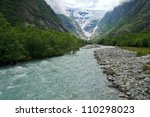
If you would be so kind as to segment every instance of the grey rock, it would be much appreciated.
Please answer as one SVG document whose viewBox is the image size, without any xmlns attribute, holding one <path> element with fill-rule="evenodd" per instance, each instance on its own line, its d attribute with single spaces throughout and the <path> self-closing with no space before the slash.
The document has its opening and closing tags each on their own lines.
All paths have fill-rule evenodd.
<svg viewBox="0 0 150 117">
<path fill-rule="evenodd" d="M 114 70 L 110 68 L 107 68 L 102 72 L 105 73 L 108 75 L 114 75 L 115 74 Z"/>
<path fill-rule="evenodd" d="M 144 79 L 145 82 L 149 82 L 150 84 L 150 78 L 148 77 Z"/>
<path fill-rule="evenodd" d="M 104 69 L 103 71 L 107 76 L 108 81 L 111 81 L 112 84 L 111 87 L 114 87 L 118 89 L 119 91 L 124 92 L 125 95 L 128 95 L 128 99 L 150 99 L 150 76 L 146 75 L 144 71 L 143 70 L 143 65 L 146 63 L 150 62 L 150 55 L 140 57 L 136 57 L 136 53 L 135 52 L 131 52 L 127 50 L 122 49 L 118 47 L 114 48 L 108 48 L 100 49 L 95 51 L 94 55 L 100 65 L 104 65 L 100 68 Z M 120 95 L 121 97 L 125 97 L 126 96 Z"/>
<path fill-rule="evenodd" d="M 108 81 L 114 81 L 116 79 L 112 76 L 111 75 L 107 76 Z"/>
<path fill-rule="evenodd" d="M 119 97 L 124 98 L 129 98 L 126 94 L 122 93 L 121 94 L 120 92 Z"/>
</svg>

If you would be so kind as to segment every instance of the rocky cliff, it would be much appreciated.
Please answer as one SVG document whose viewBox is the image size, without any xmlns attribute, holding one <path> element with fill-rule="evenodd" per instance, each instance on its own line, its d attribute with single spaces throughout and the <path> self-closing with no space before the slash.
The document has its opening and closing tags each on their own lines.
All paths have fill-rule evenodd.
<svg viewBox="0 0 150 117">
<path fill-rule="evenodd" d="M 73 34 L 74 34 L 79 37 L 83 39 L 86 39 L 86 37 L 84 33 L 78 23 L 73 19 L 69 17 L 62 14 L 58 14 L 59 19 L 60 18 L 63 25 L 67 31 Z"/>
</svg>

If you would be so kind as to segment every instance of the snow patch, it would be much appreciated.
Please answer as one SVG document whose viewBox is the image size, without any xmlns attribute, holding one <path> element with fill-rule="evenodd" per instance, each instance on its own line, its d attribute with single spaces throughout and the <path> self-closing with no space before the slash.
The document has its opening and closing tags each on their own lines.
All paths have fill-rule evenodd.
<svg viewBox="0 0 150 117">
<path fill-rule="evenodd" d="M 77 8 L 66 8 L 66 10 L 67 16 L 72 17 L 70 18 L 75 19 L 80 26 L 85 35 L 86 35 L 87 39 L 91 39 L 90 38 L 93 34 L 97 28 L 98 22 L 102 19 L 105 14 L 105 11 L 99 10 L 85 10 Z M 95 22 L 97 21 L 96 26 L 93 24 L 92 23 L 92 22 L 96 21 Z M 87 32 L 87 28 L 90 28 L 92 29 L 89 29 Z"/>
</svg>

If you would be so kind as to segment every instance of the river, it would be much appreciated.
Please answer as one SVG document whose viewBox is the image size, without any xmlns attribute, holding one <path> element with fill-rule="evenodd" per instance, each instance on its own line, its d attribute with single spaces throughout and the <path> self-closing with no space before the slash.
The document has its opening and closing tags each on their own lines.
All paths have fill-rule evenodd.
<svg viewBox="0 0 150 117">
<path fill-rule="evenodd" d="M 47 100 L 66 99 L 71 100 L 69 99 L 74 99 L 79 100 L 77 99 L 100 100 L 110 100 L 115 99 L 113 100 L 119 99 L 118 95 L 116 90 L 108 87 L 108 82 L 105 75 L 100 67 L 97 63 L 95 58 L 94 57 L 94 51 L 97 48 L 93 49 L 85 49 L 81 48 L 77 53 L 70 55 L 66 55 L 59 57 L 50 58 L 48 59 L 35 61 L 20 63 L 14 66 L 5 67 L 1 67 L 0 70 L 0 99 L 27 100 Z"/>
</svg>

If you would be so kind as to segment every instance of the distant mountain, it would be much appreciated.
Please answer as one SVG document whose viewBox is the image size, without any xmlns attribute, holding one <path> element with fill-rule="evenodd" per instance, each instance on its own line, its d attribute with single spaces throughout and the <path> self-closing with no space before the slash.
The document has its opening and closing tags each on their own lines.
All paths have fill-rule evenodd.
<svg viewBox="0 0 150 117">
<path fill-rule="evenodd" d="M 60 18 L 63 25 L 67 31 L 74 34 L 79 37 L 83 39 L 86 39 L 86 37 L 84 33 L 78 23 L 73 19 L 69 17 L 62 14 L 58 14 L 59 19 Z"/>
<path fill-rule="evenodd" d="M 57 16 L 51 8 L 44 0 L 14 0 L 16 1 L 10 0 L 0 0 L 0 12 L 4 15 L 7 20 L 11 25 L 22 24 L 26 25 L 26 26 L 30 25 L 31 26 L 36 26 L 42 28 L 51 28 L 60 31 L 65 31 L 64 27 L 62 26 L 61 22 Z"/>
<path fill-rule="evenodd" d="M 97 28 L 96 33 L 100 34 L 100 38 L 101 37 L 105 36 L 109 34 L 110 35 L 114 35 L 124 33 L 135 33 L 143 31 L 147 31 L 150 30 L 150 0 L 132 0 L 131 2 L 127 2 L 122 5 L 121 5 L 117 7 L 111 12 L 106 13 L 105 15 L 99 23 Z"/>
<path fill-rule="evenodd" d="M 93 33 L 97 27 L 98 22 L 101 20 L 105 13 L 104 11 L 98 10 L 84 10 L 76 8 L 67 8 L 66 11 L 69 17 L 73 18 L 71 19 L 75 19 L 75 20 L 80 26 L 82 30 L 85 34 L 87 38 L 90 38 Z"/>
<path fill-rule="evenodd" d="M 150 48 L 150 0 L 131 0 L 133 1 L 129 2 L 123 4 L 118 7 L 115 8 L 112 12 L 106 13 L 106 14 L 102 20 L 100 21 L 96 32 L 100 33 L 99 37 L 96 38 L 100 39 L 98 41 L 99 44 L 109 45 L 120 46 L 140 47 L 144 48 L 142 47 Z"/>
</svg>

